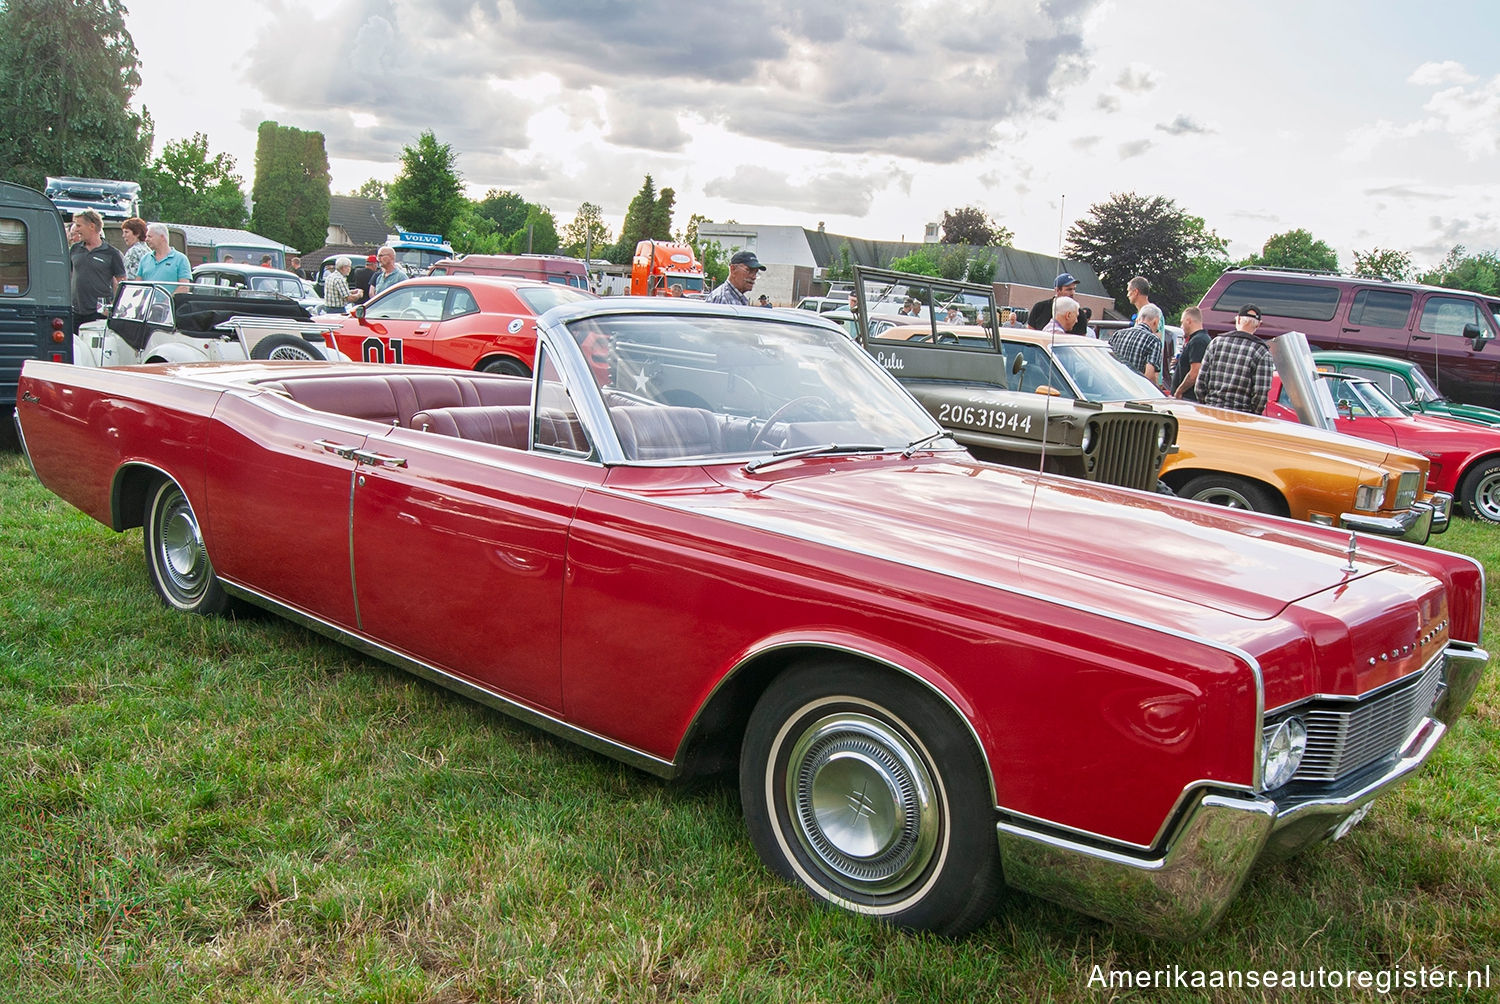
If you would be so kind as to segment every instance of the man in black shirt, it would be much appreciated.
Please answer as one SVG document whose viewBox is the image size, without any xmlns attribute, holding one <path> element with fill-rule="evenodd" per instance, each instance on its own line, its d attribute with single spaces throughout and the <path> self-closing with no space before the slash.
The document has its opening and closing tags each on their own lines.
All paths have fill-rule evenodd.
<svg viewBox="0 0 1500 1004">
<path fill-rule="evenodd" d="M 101 306 L 112 305 L 116 286 L 126 275 L 124 260 L 120 252 L 102 239 L 102 219 L 96 211 L 88 208 L 74 215 L 73 225 L 79 241 L 70 248 L 72 264 L 72 304 L 76 325 L 102 318 L 104 314 Z"/>
<path fill-rule="evenodd" d="M 1053 317 L 1053 303 L 1059 297 L 1073 298 L 1078 282 L 1071 274 L 1065 272 L 1056 276 L 1054 297 L 1042 300 L 1033 305 L 1028 315 L 1027 325 L 1034 330 L 1042 330 Z M 1078 314 L 1078 319 L 1068 333 L 1082 335 L 1088 335 L 1089 310 L 1081 307 Z"/>
</svg>

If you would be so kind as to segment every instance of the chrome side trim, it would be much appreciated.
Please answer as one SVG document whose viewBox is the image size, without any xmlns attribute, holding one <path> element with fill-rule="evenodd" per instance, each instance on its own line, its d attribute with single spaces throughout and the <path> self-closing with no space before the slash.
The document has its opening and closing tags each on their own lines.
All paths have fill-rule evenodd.
<svg viewBox="0 0 1500 1004">
<path fill-rule="evenodd" d="M 261 607 L 351 648 L 491 707 L 524 723 L 663 778 L 670 779 L 678 774 L 678 766 L 674 763 L 565 722 L 472 682 L 410 657 L 296 608 L 291 607 L 242 585 L 220 578 L 225 590 L 236 597 Z"/>
<path fill-rule="evenodd" d="M 1060 834 L 1065 840 L 1070 834 L 1097 848 L 1115 848 L 1126 856 L 1149 855 L 1153 849 L 1165 846 L 1167 836 L 1174 828 L 1178 819 L 1185 814 L 1185 807 L 1210 791 L 1242 793 L 1247 796 L 1255 796 L 1257 791 L 1248 786 L 1235 785 L 1212 779 L 1200 778 L 1186 784 L 1166 814 L 1160 827 L 1149 843 L 1141 844 L 1060 823 L 1000 806 L 995 807 L 998 813 L 1014 821 L 1013 828 L 1019 832 L 1043 832 Z"/>
<path fill-rule="evenodd" d="M 1452 726 L 1469 702 L 1476 691 L 1490 657 L 1487 651 L 1474 644 L 1450 640 L 1445 650 L 1446 657 L 1445 686 L 1434 705 L 1431 716 L 1448 727 Z"/>
</svg>

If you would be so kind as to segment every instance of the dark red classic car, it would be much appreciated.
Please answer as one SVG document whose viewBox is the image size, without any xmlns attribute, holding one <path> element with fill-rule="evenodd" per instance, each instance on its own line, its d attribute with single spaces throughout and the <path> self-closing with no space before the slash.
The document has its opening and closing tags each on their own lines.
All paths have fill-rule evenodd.
<svg viewBox="0 0 1500 1004">
<path fill-rule="evenodd" d="M 1337 431 L 1423 455 L 1430 461 L 1427 489 L 1453 494 L 1455 508 L 1472 518 L 1490 523 L 1500 523 L 1500 429 L 1439 415 L 1416 414 L 1399 404 L 1370 380 L 1344 373 L 1324 373 L 1320 375 L 1338 406 L 1336 422 Z M 1272 383 L 1266 415 L 1297 423 L 1300 419 L 1278 375 Z"/>
<path fill-rule="evenodd" d="M 1006 884 L 1160 935 L 1193 935 L 1221 917 L 1255 862 L 1343 834 L 1381 793 L 1423 764 L 1472 695 L 1482 672 L 1483 569 L 1470 559 L 1405 543 L 972 461 L 860 347 L 812 316 L 643 298 L 556 307 L 540 320 L 535 378 L 352 363 L 163 365 L 110 371 L 28 362 L 19 387 L 18 426 L 35 472 L 52 491 L 115 530 L 142 526 L 148 578 L 168 605 L 208 614 L 248 600 L 543 728 L 665 777 L 737 770 L 749 835 L 769 866 L 829 904 L 897 924 L 955 934 L 984 921 Z M 286 533 L 288 500 L 313 517 Z"/>
<path fill-rule="evenodd" d="M 352 359 L 372 362 L 416 364 L 529 376 L 534 362 L 536 340 L 535 317 L 559 304 L 594 298 L 590 293 L 550 283 L 525 279 L 467 275 L 418 277 L 391 286 L 343 320 L 330 335 L 339 350 Z"/>
</svg>

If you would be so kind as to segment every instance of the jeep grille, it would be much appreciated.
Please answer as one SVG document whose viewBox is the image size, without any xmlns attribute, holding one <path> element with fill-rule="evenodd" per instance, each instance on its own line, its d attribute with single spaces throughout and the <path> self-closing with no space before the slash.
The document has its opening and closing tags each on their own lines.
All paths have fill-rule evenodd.
<svg viewBox="0 0 1500 1004">
<path fill-rule="evenodd" d="M 1166 450 L 1175 440 L 1175 420 L 1169 416 L 1152 412 L 1139 413 L 1103 412 L 1089 417 L 1088 422 L 1091 432 L 1089 448 L 1084 454 L 1084 463 L 1088 478 L 1099 482 L 1155 492 Z"/>
</svg>

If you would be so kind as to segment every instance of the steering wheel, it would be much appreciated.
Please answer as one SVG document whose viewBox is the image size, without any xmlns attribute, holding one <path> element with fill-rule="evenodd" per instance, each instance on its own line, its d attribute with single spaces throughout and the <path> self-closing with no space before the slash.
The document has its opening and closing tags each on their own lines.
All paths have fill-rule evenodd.
<svg viewBox="0 0 1500 1004">
<path fill-rule="evenodd" d="M 399 316 L 402 319 L 410 319 L 421 320 L 425 318 L 422 312 L 414 308 L 408 308 L 403 310 Z"/>
<path fill-rule="evenodd" d="M 798 406 L 812 404 L 817 404 L 826 409 L 831 409 L 829 403 L 821 397 L 814 395 L 806 395 L 792 399 L 778 408 L 768 417 L 749 443 L 749 449 L 753 450 L 763 444 L 767 433 L 778 420 Z"/>
</svg>

